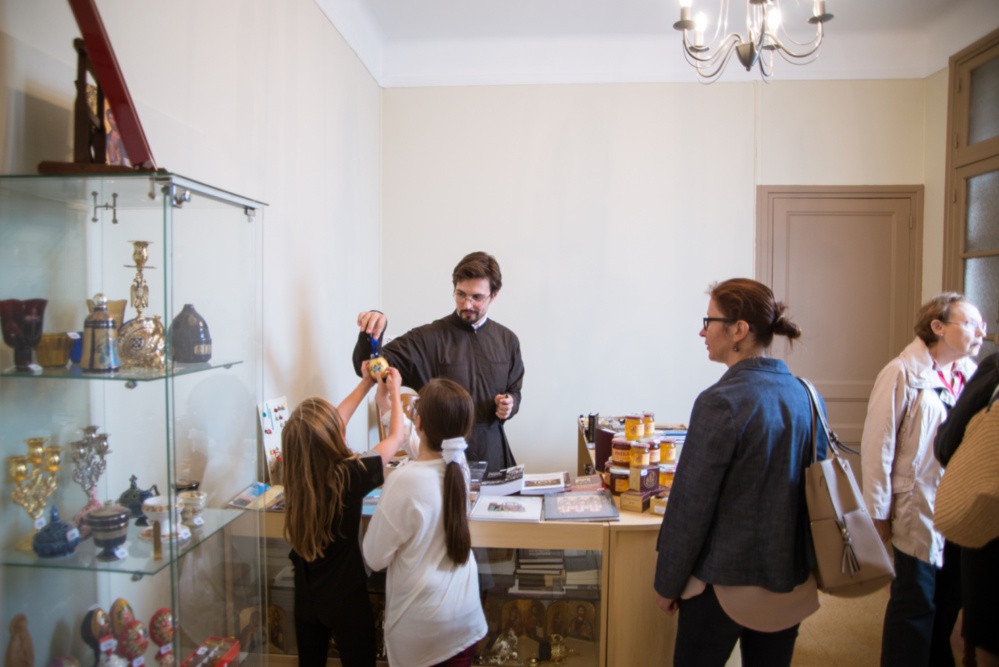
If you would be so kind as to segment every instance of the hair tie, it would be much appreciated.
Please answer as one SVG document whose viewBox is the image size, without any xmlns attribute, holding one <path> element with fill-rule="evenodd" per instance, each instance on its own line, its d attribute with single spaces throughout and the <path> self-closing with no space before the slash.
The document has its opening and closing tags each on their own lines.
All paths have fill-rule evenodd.
<svg viewBox="0 0 999 667">
<path fill-rule="evenodd" d="M 465 451 L 467 447 L 467 443 L 464 437 L 459 437 L 455 438 L 449 438 L 442 441 L 442 455 L 445 463 L 450 463 L 455 462 L 460 465 L 464 464 L 465 458 Z"/>
</svg>

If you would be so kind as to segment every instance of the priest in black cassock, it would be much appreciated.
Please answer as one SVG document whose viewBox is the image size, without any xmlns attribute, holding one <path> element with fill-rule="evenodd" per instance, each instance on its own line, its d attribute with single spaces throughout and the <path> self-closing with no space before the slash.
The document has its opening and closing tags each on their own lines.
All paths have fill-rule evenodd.
<svg viewBox="0 0 999 667">
<path fill-rule="evenodd" d="M 494 257 L 483 252 L 473 252 L 462 259 L 454 269 L 452 276 L 456 309 L 446 317 L 413 329 L 380 347 L 381 355 L 400 372 L 404 385 L 418 390 L 431 379 L 441 377 L 455 380 L 469 391 L 476 405 L 475 423 L 466 454 L 469 461 L 487 461 L 489 472 L 516 465 L 503 425 L 519 411 L 524 368 L 517 336 L 509 329 L 487 317 L 488 308 L 499 293 L 502 283 L 500 268 Z M 355 371 L 360 374 L 362 364 L 372 353 L 371 337 L 381 341 L 387 322 L 386 315 L 377 311 L 365 311 L 358 315 L 359 336 L 352 355 Z"/>
</svg>

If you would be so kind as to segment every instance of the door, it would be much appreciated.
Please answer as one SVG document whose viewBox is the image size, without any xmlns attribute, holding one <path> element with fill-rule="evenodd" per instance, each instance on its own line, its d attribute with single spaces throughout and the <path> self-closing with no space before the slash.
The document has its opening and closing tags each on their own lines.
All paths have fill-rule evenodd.
<svg viewBox="0 0 999 667">
<path fill-rule="evenodd" d="M 831 427 L 849 446 L 859 447 L 868 401 L 877 373 L 914 338 L 913 325 L 921 297 L 922 186 L 891 188 L 781 187 L 763 186 L 758 189 L 757 253 L 757 278 L 772 287 L 778 300 L 786 302 L 790 317 L 802 328 L 802 336 L 790 347 L 784 337 L 775 338 L 772 355 L 785 360 L 793 373 L 811 379 L 826 401 Z M 854 462 L 854 469 L 859 476 L 859 462 Z"/>
</svg>

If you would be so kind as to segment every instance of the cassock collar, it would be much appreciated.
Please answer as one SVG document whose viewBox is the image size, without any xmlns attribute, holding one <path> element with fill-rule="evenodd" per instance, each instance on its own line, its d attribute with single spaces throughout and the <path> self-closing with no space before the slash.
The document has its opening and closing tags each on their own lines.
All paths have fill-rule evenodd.
<svg viewBox="0 0 999 667">
<path fill-rule="evenodd" d="M 467 323 L 458 315 L 457 311 L 453 311 L 451 316 L 456 323 L 460 326 L 468 328 L 474 331 L 477 331 L 485 325 L 488 321 L 488 315 L 484 316 L 479 322 L 473 325 Z"/>
</svg>

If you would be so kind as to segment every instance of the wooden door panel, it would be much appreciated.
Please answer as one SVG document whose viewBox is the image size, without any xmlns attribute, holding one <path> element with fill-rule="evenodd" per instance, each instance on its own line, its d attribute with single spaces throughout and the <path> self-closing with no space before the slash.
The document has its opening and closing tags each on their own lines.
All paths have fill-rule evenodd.
<svg viewBox="0 0 999 667">
<path fill-rule="evenodd" d="M 921 190 L 890 188 L 760 188 L 757 278 L 771 286 L 777 298 L 788 304 L 791 317 L 802 328 L 803 336 L 790 347 L 782 336 L 776 339 L 771 354 L 786 361 L 794 374 L 810 378 L 827 402 L 831 426 L 846 444 L 859 447 L 868 400 L 877 373 L 912 340 L 914 318 L 920 301 Z"/>
</svg>

